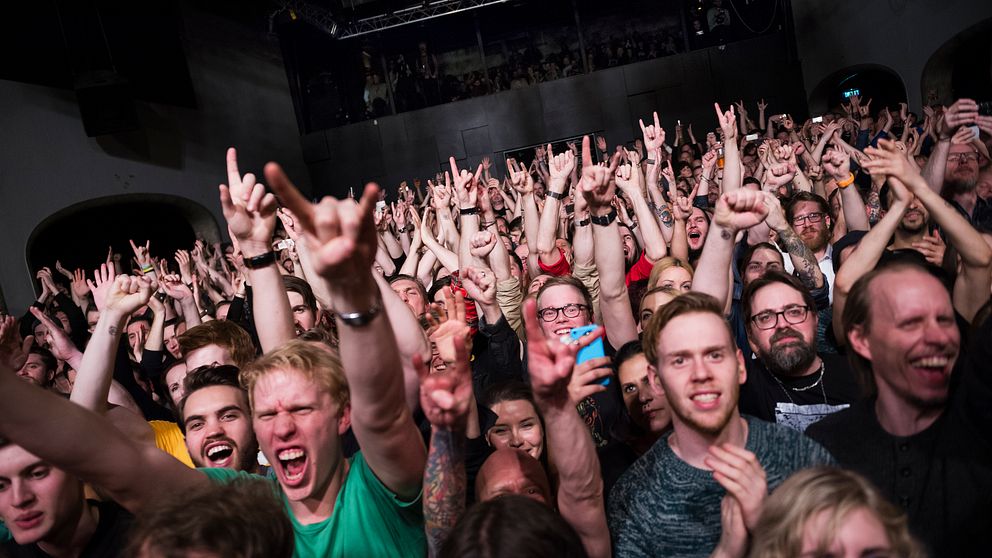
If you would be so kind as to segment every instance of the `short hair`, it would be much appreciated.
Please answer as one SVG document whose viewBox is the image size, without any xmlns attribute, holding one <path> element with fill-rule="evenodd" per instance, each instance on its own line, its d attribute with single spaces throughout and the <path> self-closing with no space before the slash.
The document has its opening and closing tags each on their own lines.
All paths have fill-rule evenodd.
<svg viewBox="0 0 992 558">
<path fill-rule="evenodd" d="M 453 278 L 451 275 L 439 278 L 432 282 L 430 289 L 426 292 L 425 303 L 430 304 L 434 299 L 438 292 L 439 292 L 446 287 L 454 287 Z"/>
<path fill-rule="evenodd" d="M 758 179 L 750 176 L 743 178 L 742 186 L 745 187 L 749 185 L 750 184 L 755 184 L 759 186 L 760 188 L 761 183 Z"/>
<path fill-rule="evenodd" d="M 746 325 L 746 330 L 750 334 L 753 324 L 751 318 L 753 310 L 753 299 L 758 290 L 773 284 L 783 284 L 799 292 L 809 312 L 816 314 L 817 310 L 816 303 L 808 289 L 796 277 L 784 272 L 772 270 L 748 284 L 744 289 L 741 296 L 742 312 L 742 317 Z"/>
<path fill-rule="evenodd" d="M 775 245 L 768 242 L 760 242 L 748 247 L 738 262 L 738 271 L 743 276 L 748 264 L 758 250 L 763 249 L 769 250 L 779 254 L 784 266 L 784 257 L 779 249 Z"/>
<path fill-rule="evenodd" d="M 274 371 L 290 369 L 299 372 L 312 382 L 329 392 L 336 403 L 343 407 L 349 403 L 350 395 L 346 377 L 337 354 L 312 342 L 299 340 L 292 340 L 275 350 L 260 357 L 243 368 L 239 377 L 241 385 L 248 391 L 249 403 L 253 406 L 253 389 L 259 378 Z"/>
<path fill-rule="evenodd" d="M 855 328 L 861 328 L 864 333 L 869 333 L 871 326 L 871 285 L 880 275 L 902 271 L 913 270 L 934 276 L 940 283 L 945 284 L 924 266 L 912 260 L 906 259 L 898 259 L 880 265 L 873 270 L 860 277 L 852 286 L 847 298 L 841 319 L 843 328 L 846 335 Z M 849 362 L 855 371 L 866 394 L 872 396 L 878 393 L 873 374 L 871 361 L 851 349 L 848 353 Z"/>
<path fill-rule="evenodd" d="M 144 551 L 150 551 L 160 558 L 184 558 L 192 552 L 235 558 L 291 558 L 295 545 L 294 531 L 290 520 L 271 483 L 264 480 L 238 479 L 231 483 L 223 485 L 205 482 L 196 487 L 173 494 L 138 514 L 130 531 L 128 549 L 123 555 L 138 556 Z"/>
<path fill-rule="evenodd" d="M 302 296 L 304 304 L 312 311 L 317 312 L 317 302 L 312 289 L 308 282 L 295 276 L 289 275 L 283 275 L 282 278 L 284 288 L 287 292 L 296 292 Z"/>
<path fill-rule="evenodd" d="M 223 347 L 228 350 L 235 366 L 242 367 L 256 357 L 257 350 L 250 336 L 245 330 L 232 321 L 226 320 L 211 320 L 188 329 L 177 337 L 183 356 L 194 350 L 213 344 Z"/>
<path fill-rule="evenodd" d="M 550 288 L 557 286 L 569 286 L 574 288 L 579 291 L 588 309 L 588 313 L 590 320 L 592 320 L 594 307 L 591 295 L 585 285 L 577 277 L 570 275 L 552 277 L 545 282 L 538 291 L 535 300 L 539 301 L 545 292 Z"/>
<path fill-rule="evenodd" d="M 661 274 L 668 269 L 674 267 L 680 267 L 686 269 L 692 277 L 694 274 L 694 268 L 687 262 L 672 256 L 667 256 L 660 259 L 654 263 L 648 279 L 648 286 L 649 290 L 656 287 Z"/>
<path fill-rule="evenodd" d="M 425 301 L 429 301 L 426 289 L 420 279 L 406 274 L 396 274 L 387 281 L 391 285 L 402 280 L 412 281 Z"/>
<path fill-rule="evenodd" d="M 644 329 L 642 339 L 645 356 L 650 364 L 657 364 L 657 345 L 660 332 L 674 319 L 681 316 L 695 313 L 712 314 L 720 318 L 725 327 L 729 340 L 733 344 L 733 335 L 724 315 L 723 308 L 717 299 L 710 295 L 698 292 L 688 292 L 679 296 L 654 313 Z"/>
<path fill-rule="evenodd" d="M 35 354 L 39 356 L 43 364 L 49 372 L 55 372 L 58 367 L 58 360 L 51 351 L 43 347 L 33 345 L 29 350 L 29 354 Z"/>
<path fill-rule="evenodd" d="M 818 549 L 824 552 L 835 536 L 840 525 L 848 515 L 856 510 L 865 509 L 874 515 L 882 525 L 892 547 L 892 555 L 904 558 L 921 558 L 925 556 L 920 545 L 910 533 L 906 514 L 886 500 L 870 482 L 856 472 L 830 467 L 803 469 L 787 478 L 768 498 L 752 536 L 749 556 L 753 558 L 788 558 L 799 556 L 802 550 L 805 527 L 812 518 L 822 512 L 828 512 L 829 518 L 818 541 Z"/>
<path fill-rule="evenodd" d="M 184 417 L 184 407 L 189 397 L 196 391 L 215 386 L 226 386 L 236 388 L 244 392 L 244 388 L 239 381 L 239 370 L 236 366 L 226 365 L 205 365 L 188 372 L 183 381 L 184 395 L 179 403 L 178 409 L 180 418 Z"/>
<path fill-rule="evenodd" d="M 506 495 L 472 505 L 455 526 L 440 552 L 439 557 L 510 558 L 583 557 L 587 555 L 580 538 L 575 531 L 561 516 L 544 505 L 530 498 L 517 495 Z"/>
<path fill-rule="evenodd" d="M 482 395 L 480 403 L 485 407 L 490 408 L 499 403 L 505 401 L 524 400 L 530 402 L 536 410 L 537 406 L 530 386 L 524 382 L 518 381 L 507 381 L 494 384 L 487 389 Z"/>
<path fill-rule="evenodd" d="M 816 203 L 820 211 L 827 215 L 830 215 L 830 207 L 827 201 L 822 197 L 813 193 L 805 191 L 799 191 L 792 196 L 785 207 L 785 214 L 788 221 L 791 225 L 796 207 L 799 203 L 808 202 Z"/>
</svg>

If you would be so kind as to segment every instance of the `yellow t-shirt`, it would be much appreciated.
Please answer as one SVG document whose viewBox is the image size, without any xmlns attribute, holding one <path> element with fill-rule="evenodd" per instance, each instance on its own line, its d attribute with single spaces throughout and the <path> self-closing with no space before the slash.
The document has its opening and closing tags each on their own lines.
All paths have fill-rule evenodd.
<svg viewBox="0 0 992 558">
<path fill-rule="evenodd" d="M 189 467 L 194 469 L 194 465 L 188 453 L 183 435 L 175 422 L 154 420 L 148 422 L 155 434 L 155 443 L 158 448 L 171 455 Z"/>
</svg>

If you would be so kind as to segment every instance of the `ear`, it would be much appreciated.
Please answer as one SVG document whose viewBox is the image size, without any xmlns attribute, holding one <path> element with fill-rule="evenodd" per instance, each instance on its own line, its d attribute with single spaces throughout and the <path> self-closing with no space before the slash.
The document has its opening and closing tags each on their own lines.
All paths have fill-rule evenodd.
<svg viewBox="0 0 992 558">
<path fill-rule="evenodd" d="M 847 333 L 848 342 L 851 348 L 860 356 L 870 361 L 872 361 L 870 343 L 867 334 L 864 330 L 863 326 L 854 326 Z"/>
<path fill-rule="evenodd" d="M 747 371 L 742 351 L 738 348 L 736 351 L 736 357 L 738 364 L 738 368 L 739 384 L 743 385 L 746 381 L 747 377 Z"/>
<path fill-rule="evenodd" d="M 649 363 L 647 366 L 647 374 L 650 387 L 657 392 L 661 394 L 665 392 L 661 382 L 658 370 L 656 365 Z"/>
<path fill-rule="evenodd" d="M 351 426 L 350 410 L 350 403 L 341 408 L 338 425 L 338 435 L 343 436 Z"/>
</svg>

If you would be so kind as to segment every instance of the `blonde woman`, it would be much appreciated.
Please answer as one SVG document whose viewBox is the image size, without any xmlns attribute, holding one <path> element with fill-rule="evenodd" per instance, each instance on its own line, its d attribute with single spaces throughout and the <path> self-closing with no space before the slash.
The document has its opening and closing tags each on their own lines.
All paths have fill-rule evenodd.
<svg viewBox="0 0 992 558">
<path fill-rule="evenodd" d="M 865 478 L 854 472 L 833 468 L 813 468 L 800 471 L 785 480 L 769 497 L 753 535 L 749 557 L 754 558 L 818 558 L 827 556 L 835 558 L 922 558 L 926 556 L 920 545 L 909 533 L 906 515 L 887 501 Z"/>
<path fill-rule="evenodd" d="M 683 292 L 688 292 L 691 288 L 694 271 L 692 266 L 688 263 L 675 257 L 667 256 L 655 262 L 649 277 L 648 284 L 648 290 L 658 287 L 670 287 Z"/>
</svg>

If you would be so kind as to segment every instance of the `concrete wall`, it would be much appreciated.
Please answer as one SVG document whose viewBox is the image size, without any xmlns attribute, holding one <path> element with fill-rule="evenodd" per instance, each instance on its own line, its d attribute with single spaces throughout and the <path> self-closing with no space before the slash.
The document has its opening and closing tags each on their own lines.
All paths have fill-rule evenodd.
<svg viewBox="0 0 992 558">
<path fill-rule="evenodd" d="M 21 312 L 34 298 L 33 282 L 26 264 L 25 246 L 34 228 L 50 215 L 85 200 L 113 195 L 149 193 L 181 196 L 207 208 L 222 223 L 216 185 L 226 181 L 224 158 L 226 146 L 238 146 L 243 170 L 259 171 L 267 160 L 278 160 L 303 187 L 310 188 L 301 153 L 299 133 L 277 42 L 265 36 L 190 9 L 184 6 L 185 43 L 187 58 L 199 108 L 193 109 L 138 103 L 141 131 L 111 137 L 89 138 L 85 135 L 73 92 L 0 80 L 0 237 L 0 285 L 10 311 Z M 78 233 L 90 236 L 95 244 L 106 244 L 98 226 Z M 122 215 L 122 219 L 141 217 Z"/>
<path fill-rule="evenodd" d="M 918 111 L 926 94 L 921 89 L 924 68 L 929 58 L 946 42 L 958 33 L 979 22 L 992 16 L 992 2 L 986 0 L 834 0 L 792 0 L 798 54 L 801 61 L 806 92 L 812 93 L 823 80 L 848 67 L 863 65 L 881 65 L 892 69 L 902 78 L 908 94 L 910 106 Z M 941 101 L 949 101 L 950 91 L 937 91 Z M 810 106 L 811 110 L 821 110 L 825 107 Z"/>
<path fill-rule="evenodd" d="M 667 131 L 673 135 L 676 119 L 695 124 L 694 131 L 700 140 L 717 125 L 712 103 L 746 99 L 751 106 L 762 95 L 770 102 L 772 111 L 805 115 L 805 101 L 798 65 L 788 58 L 787 38 L 781 34 L 737 43 L 723 50 L 715 48 L 628 65 L 486 96 L 308 134 L 303 139 L 304 156 L 310 168 L 316 193 L 344 196 L 352 186 L 357 193 L 364 181 L 374 180 L 392 190 L 401 180 L 432 177 L 451 156 L 473 168 L 483 156 L 587 133 L 604 132 L 611 145 L 640 137 L 638 118 L 650 118 L 653 110 L 657 110 Z"/>
</svg>

